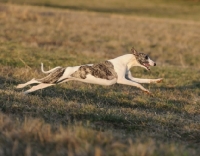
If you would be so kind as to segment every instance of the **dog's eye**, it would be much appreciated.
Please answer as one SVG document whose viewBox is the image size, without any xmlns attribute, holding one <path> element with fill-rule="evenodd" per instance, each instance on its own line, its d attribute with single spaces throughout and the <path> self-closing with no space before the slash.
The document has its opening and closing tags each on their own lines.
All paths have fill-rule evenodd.
<svg viewBox="0 0 200 156">
<path fill-rule="evenodd" d="M 148 55 L 147 56 L 146 54 L 145 59 L 148 59 Z"/>
</svg>

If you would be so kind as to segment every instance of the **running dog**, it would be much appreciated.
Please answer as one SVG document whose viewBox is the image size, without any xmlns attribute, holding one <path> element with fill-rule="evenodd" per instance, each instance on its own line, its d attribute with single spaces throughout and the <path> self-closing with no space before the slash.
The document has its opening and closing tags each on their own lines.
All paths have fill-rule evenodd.
<svg viewBox="0 0 200 156">
<path fill-rule="evenodd" d="M 47 74 L 49 75 L 41 79 L 36 79 L 34 78 L 26 83 L 22 84 L 20 84 L 15 88 L 23 88 L 28 85 L 33 84 L 39 84 L 35 86 L 24 92 L 26 94 L 33 92 L 37 90 L 72 80 L 79 81 L 87 83 L 103 85 L 108 85 L 106 86 L 112 85 L 116 83 L 121 84 L 133 86 L 139 88 L 146 93 L 150 94 L 149 90 L 145 89 L 140 83 L 158 83 L 162 81 L 162 78 L 156 79 L 144 79 L 136 78 L 132 77 L 130 70 L 131 67 L 135 66 L 139 66 L 145 68 L 146 70 L 150 70 L 150 66 L 156 66 L 156 63 L 150 59 L 150 58 L 147 54 L 137 52 L 134 48 L 131 49 L 132 53 L 130 54 L 123 55 L 116 58 L 112 59 L 96 64 L 88 64 L 79 66 L 69 67 L 64 68 L 59 66 L 52 69 L 48 71 L 44 71 L 42 62 L 41 65 L 41 69 L 43 73 Z"/>
</svg>

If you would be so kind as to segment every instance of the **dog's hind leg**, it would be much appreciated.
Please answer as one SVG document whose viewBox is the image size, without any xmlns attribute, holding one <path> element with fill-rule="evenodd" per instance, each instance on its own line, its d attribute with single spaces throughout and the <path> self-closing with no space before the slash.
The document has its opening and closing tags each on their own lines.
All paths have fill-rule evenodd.
<svg viewBox="0 0 200 156">
<path fill-rule="evenodd" d="M 48 84 L 42 83 L 40 84 L 39 84 L 35 86 L 34 86 L 28 90 L 23 93 L 27 94 L 33 92 L 37 90 L 45 88 L 56 84 Z"/>
<path fill-rule="evenodd" d="M 38 83 L 42 83 L 38 81 L 34 78 L 33 79 L 23 84 L 20 84 L 15 87 L 18 88 L 23 88 L 28 85 Z"/>
</svg>

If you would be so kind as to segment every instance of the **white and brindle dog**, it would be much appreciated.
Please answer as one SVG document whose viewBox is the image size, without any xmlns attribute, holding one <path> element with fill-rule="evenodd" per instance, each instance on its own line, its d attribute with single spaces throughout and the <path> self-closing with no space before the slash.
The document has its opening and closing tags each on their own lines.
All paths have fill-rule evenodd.
<svg viewBox="0 0 200 156">
<path fill-rule="evenodd" d="M 43 64 L 41 64 L 41 69 L 43 73 L 47 74 L 49 75 L 41 79 L 35 79 L 35 78 L 31 80 L 26 83 L 17 85 L 17 88 L 22 88 L 28 85 L 33 84 L 39 84 L 35 86 L 24 92 L 26 94 L 31 92 L 51 86 L 72 80 L 79 81 L 87 83 L 103 85 L 108 85 L 106 86 L 112 85 L 116 83 L 121 84 L 133 86 L 139 88 L 145 92 L 149 94 L 150 94 L 149 90 L 146 89 L 141 85 L 138 83 L 157 83 L 162 81 L 162 78 L 156 79 L 144 79 L 136 78 L 132 77 L 130 70 L 131 67 L 135 66 L 139 66 L 144 68 L 148 70 L 150 70 L 150 66 L 156 66 L 156 63 L 149 58 L 149 56 L 143 53 L 139 53 L 133 48 L 131 49 L 132 53 L 133 54 L 128 54 L 120 56 L 116 58 L 108 60 L 107 61 L 96 64 L 88 64 L 79 66 L 69 67 L 64 68 L 59 66 L 52 69 L 48 71 L 44 71 L 43 66 Z"/>
</svg>

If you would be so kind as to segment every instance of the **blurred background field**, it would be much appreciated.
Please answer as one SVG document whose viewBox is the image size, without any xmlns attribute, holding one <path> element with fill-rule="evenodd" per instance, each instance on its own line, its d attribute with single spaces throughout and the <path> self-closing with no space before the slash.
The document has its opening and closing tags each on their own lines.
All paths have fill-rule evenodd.
<svg viewBox="0 0 200 156">
<path fill-rule="evenodd" d="M 141 16 L 154 17 L 163 17 L 178 18 L 190 20 L 198 20 L 199 22 L 200 10 L 200 1 L 198 0 L 150 0 L 152 1 L 146 0 L 100 0 L 102 1 L 96 0 L 42 0 L 2 0 L 0 1 L 5 2 L 23 4 L 28 4 L 32 5 L 50 7 L 66 9 L 77 10 L 90 11 L 108 13 L 120 14 L 133 15 Z"/>
<path fill-rule="evenodd" d="M 78 0 L 71 1 L 57 0 L 0 0 L 0 106 L 1 110 L 0 117 L 0 155 L 94 155 L 98 156 L 105 155 L 198 155 L 200 142 L 200 82 L 199 78 L 200 70 L 200 20 L 200 2 L 196 0 L 183 0 L 169 1 L 163 0 L 141 1 L 137 0 L 133 1 L 129 0 L 122 1 L 118 0 L 103 1 L 89 0 L 84 1 Z M 58 66 L 71 66 L 98 62 L 128 53 L 133 46 L 138 50 L 149 54 L 152 59 L 157 62 L 157 66 L 151 68 L 151 73 L 139 68 L 133 68 L 132 73 L 135 77 L 150 78 L 164 77 L 164 83 L 153 85 L 143 85 L 155 95 L 152 97 L 145 95 L 139 90 L 131 86 L 114 85 L 109 87 L 72 82 L 53 87 L 24 96 L 20 90 L 16 90 L 15 86 L 19 83 L 23 83 L 35 77 L 39 78 L 44 76 L 39 69 L 42 61 L 46 70 Z"/>
</svg>

